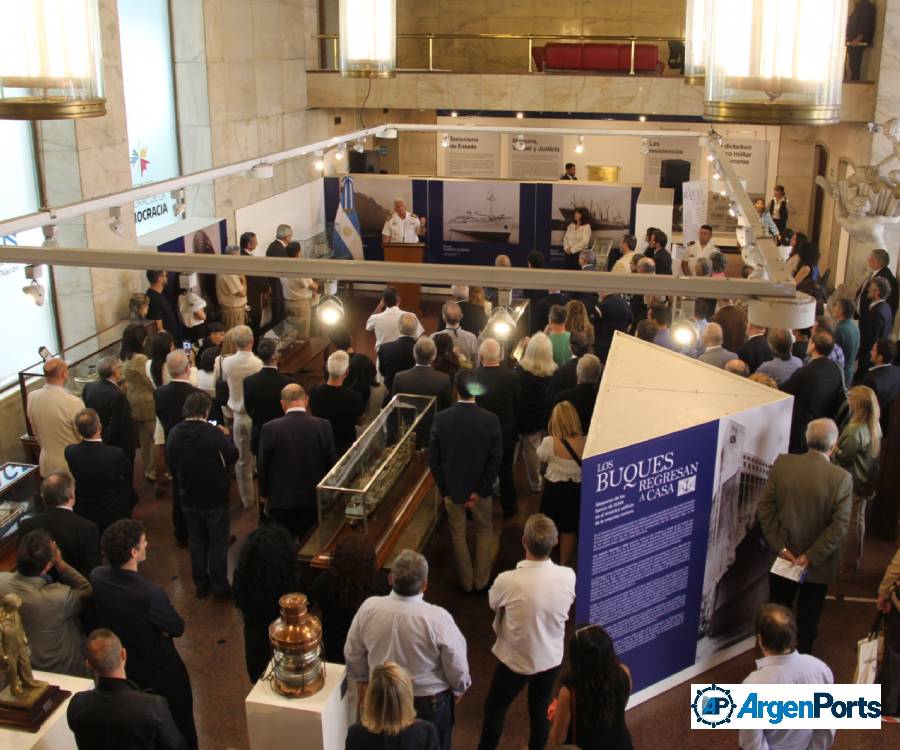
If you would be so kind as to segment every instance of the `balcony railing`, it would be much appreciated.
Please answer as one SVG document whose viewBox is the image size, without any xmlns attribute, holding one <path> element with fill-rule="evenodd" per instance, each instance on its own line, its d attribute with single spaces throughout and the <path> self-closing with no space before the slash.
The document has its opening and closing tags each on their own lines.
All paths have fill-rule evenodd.
<svg viewBox="0 0 900 750">
<path fill-rule="evenodd" d="M 406 33 L 397 33 L 397 40 L 418 40 L 427 43 L 427 70 L 448 72 L 453 69 L 440 67 L 435 55 L 435 42 L 471 40 L 488 41 L 518 41 L 523 43 L 523 54 L 527 59 L 522 61 L 527 72 L 534 72 L 534 64 L 532 52 L 536 42 L 605 43 L 630 44 L 630 64 L 629 75 L 635 75 L 635 47 L 640 44 L 678 43 L 684 45 L 684 37 L 605 35 L 557 35 L 482 33 L 461 34 L 423 33 L 414 34 Z M 339 38 L 337 34 L 319 34 L 320 44 L 320 69 L 325 70 L 339 70 Z M 407 68 L 402 65 L 400 50 L 398 48 L 398 69 L 409 70 L 421 70 L 421 68 Z"/>
</svg>

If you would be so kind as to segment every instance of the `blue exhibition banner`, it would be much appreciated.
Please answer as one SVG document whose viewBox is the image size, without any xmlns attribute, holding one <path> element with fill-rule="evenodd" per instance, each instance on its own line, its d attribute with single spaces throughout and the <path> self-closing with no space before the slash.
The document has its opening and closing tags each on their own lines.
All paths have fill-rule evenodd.
<svg viewBox="0 0 900 750">
<path fill-rule="evenodd" d="M 585 459 L 583 468 L 576 607 L 577 621 L 603 625 L 613 638 L 618 655 L 631 670 L 635 692 L 695 664 L 718 442 L 718 420 Z"/>
</svg>

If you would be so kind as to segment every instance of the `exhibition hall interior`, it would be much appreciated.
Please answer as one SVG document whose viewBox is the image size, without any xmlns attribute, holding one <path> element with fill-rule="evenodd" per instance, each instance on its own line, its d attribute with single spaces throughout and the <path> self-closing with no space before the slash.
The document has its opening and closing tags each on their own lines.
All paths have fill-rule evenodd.
<svg viewBox="0 0 900 750">
<path fill-rule="evenodd" d="M 22 0 L 0 3 L 0 321 L 0 747 L 22 749 L 343 750 L 771 748 L 869 750 L 900 746 L 900 369 L 897 283 L 900 223 L 900 0 Z M 805 722 L 799 689 L 828 695 L 827 719 Z M 783 725 L 762 707 L 771 695 L 798 701 Z"/>
</svg>

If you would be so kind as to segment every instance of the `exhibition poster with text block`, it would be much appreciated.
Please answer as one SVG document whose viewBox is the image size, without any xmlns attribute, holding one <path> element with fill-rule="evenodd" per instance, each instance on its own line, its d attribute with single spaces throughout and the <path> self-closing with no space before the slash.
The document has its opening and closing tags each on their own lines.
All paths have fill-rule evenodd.
<svg viewBox="0 0 900 750">
<path fill-rule="evenodd" d="M 578 621 L 603 624 L 613 639 L 618 655 L 630 667 L 635 692 L 694 664 L 718 439 L 718 421 L 714 421 L 584 460 L 576 614 Z"/>
</svg>

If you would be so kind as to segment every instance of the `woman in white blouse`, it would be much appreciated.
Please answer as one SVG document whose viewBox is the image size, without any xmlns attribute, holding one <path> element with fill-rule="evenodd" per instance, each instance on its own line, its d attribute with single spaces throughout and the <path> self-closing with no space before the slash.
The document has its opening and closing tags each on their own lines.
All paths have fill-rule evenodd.
<svg viewBox="0 0 900 750">
<path fill-rule="evenodd" d="M 546 464 L 544 489 L 539 510 L 554 520 L 559 531 L 560 565 L 573 564 L 576 545 L 580 512 L 581 459 L 586 439 L 582 432 L 580 419 L 573 405 L 566 400 L 554 406 L 549 423 L 549 435 L 544 438 L 537 450 L 538 459 Z"/>
<path fill-rule="evenodd" d="M 573 217 L 574 221 L 567 227 L 563 240 L 563 248 L 565 255 L 567 270 L 580 270 L 578 259 L 579 253 L 583 250 L 588 249 L 591 243 L 592 235 L 592 230 L 589 216 L 586 209 L 579 207 L 574 210 Z"/>
</svg>

